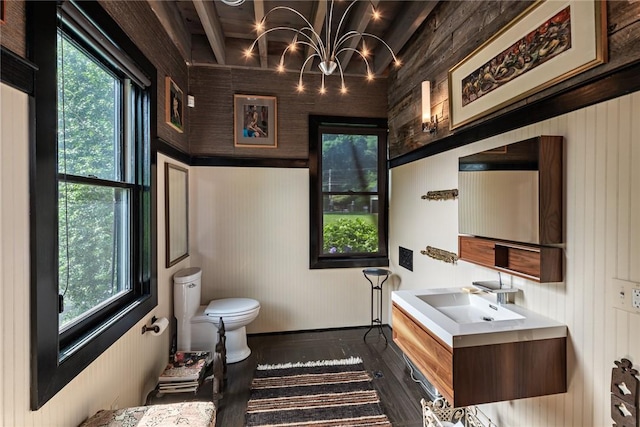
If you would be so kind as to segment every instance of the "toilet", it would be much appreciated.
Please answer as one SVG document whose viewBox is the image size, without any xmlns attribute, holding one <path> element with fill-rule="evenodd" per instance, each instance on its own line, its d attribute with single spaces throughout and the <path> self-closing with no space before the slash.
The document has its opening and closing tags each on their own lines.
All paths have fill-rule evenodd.
<svg viewBox="0 0 640 427">
<path fill-rule="evenodd" d="M 223 319 L 226 339 L 226 349 L 227 363 L 239 362 L 247 358 L 252 352 L 247 344 L 246 331 L 246 326 L 258 316 L 260 305 L 258 301 L 248 298 L 229 298 L 212 300 L 207 305 L 200 305 L 202 269 L 198 267 L 191 267 L 177 272 L 174 276 L 174 314 L 177 320 L 177 350 L 192 351 L 201 350 L 214 352 L 218 336 L 217 332 L 221 318 Z"/>
</svg>

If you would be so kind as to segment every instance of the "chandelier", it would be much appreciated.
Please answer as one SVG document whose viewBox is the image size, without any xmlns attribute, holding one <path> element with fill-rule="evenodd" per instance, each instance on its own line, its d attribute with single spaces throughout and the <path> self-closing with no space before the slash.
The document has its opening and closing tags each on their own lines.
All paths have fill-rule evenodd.
<svg viewBox="0 0 640 427">
<path fill-rule="evenodd" d="M 325 35 L 324 40 L 309 21 L 303 14 L 289 6 L 276 6 L 266 13 L 260 22 L 256 23 L 257 37 L 245 52 L 245 57 L 250 58 L 258 41 L 269 33 L 279 31 L 293 32 L 292 40 L 281 54 L 277 69 L 280 73 L 285 71 L 285 58 L 287 53 L 296 51 L 300 48 L 309 47 L 308 55 L 304 60 L 300 68 L 297 88 L 298 92 L 304 92 L 303 77 L 307 64 L 315 58 L 319 59 L 318 66 L 322 75 L 320 94 L 326 93 L 325 82 L 325 76 L 330 76 L 338 69 L 341 81 L 340 93 L 348 93 L 344 80 L 344 70 L 340 60 L 340 55 L 350 51 L 362 58 L 366 68 L 367 81 L 373 80 L 374 76 L 369 62 L 370 52 L 365 43 L 365 38 L 371 38 L 380 42 L 390 53 L 396 66 L 400 66 L 400 62 L 391 48 L 382 38 L 370 33 L 353 30 L 344 30 L 345 19 L 358 0 L 352 0 L 341 17 L 334 35 L 332 32 L 334 0 L 332 0 L 325 16 Z M 304 22 L 304 26 L 300 28 L 294 28 L 290 26 L 277 26 L 267 29 L 267 18 L 273 13 L 280 10 L 292 13 L 300 17 Z M 360 49 L 352 47 L 348 42 L 355 38 L 363 39 Z M 377 20 L 381 17 L 379 13 L 371 3 L 372 20 Z M 319 0 L 327 2 L 329 0 Z"/>
</svg>

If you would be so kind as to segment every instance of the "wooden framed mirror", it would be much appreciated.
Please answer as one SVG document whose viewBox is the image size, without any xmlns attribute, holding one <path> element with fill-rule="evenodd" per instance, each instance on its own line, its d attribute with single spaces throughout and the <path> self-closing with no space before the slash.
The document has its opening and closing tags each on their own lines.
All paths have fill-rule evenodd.
<svg viewBox="0 0 640 427">
<path fill-rule="evenodd" d="M 173 164 L 165 163 L 165 213 L 166 235 L 166 268 L 170 267 L 189 256 L 188 227 L 188 170 Z"/>
</svg>

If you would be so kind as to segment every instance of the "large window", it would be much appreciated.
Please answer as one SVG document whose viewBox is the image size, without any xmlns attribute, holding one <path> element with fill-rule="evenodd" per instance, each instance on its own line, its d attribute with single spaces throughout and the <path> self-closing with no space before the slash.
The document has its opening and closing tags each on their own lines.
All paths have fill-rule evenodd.
<svg viewBox="0 0 640 427">
<path fill-rule="evenodd" d="M 310 147 L 311 241 L 310 262 L 311 268 L 378 266 L 388 265 L 387 250 L 387 214 L 386 122 L 381 120 L 310 116 Z"/>
<path fill-rule="evenodd" d="M 36 357 L 32 359 L 32 408 L 37 409 L 55 394 L 146 314 L 157 303 L 156 286 L 151 277 L 152 263 L 155 259 L 155 244 L 152 240 L 150 138 L 152 81 L 146 76 L 155 75 L 155 70 L 95 2 L 83 3 L 81 7 L 74 3 L 38 2 L 37 7 L 30 6 L 29 15 L 35 27 L 33 60 L 40 67 L 36 82 L 35 141 L 32 151 L 32 263 L 32 345 Z"/>
</svg>

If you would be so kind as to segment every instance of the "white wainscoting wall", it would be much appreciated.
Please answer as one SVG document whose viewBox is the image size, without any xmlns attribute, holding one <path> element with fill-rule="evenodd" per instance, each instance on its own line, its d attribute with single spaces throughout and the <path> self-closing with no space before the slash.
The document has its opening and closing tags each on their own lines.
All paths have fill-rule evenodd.
<svg viewBox="0 0 640 427">
<path fill-rule="evenodd" d="M 200 266 L 203 270 L 203 302 L 218 298 L 245 297 L 257 299 L 261 305 L 260 315 L 247 328 L 249 333 L 302 330 L 367 325 L 370 321 L 370 286 L 362 274 L 362 269 L 337 269 L 309 270 L 309 186 L 308 169 L 205 167 L 192 167 L 191 187 L 191 266 Z"/>
<path fill-rule="evenodd" d="M 618 290 L 609 281 L 614 278 L 640 282 L 640 167 L 640 92 L 622 97 L 491 138 L 448 152 L 395 168 L 391 171 L 390 246 L 392 266 L 400 290 L 432 287 L 468 286 L 472 280 L 498 279 L 497 273 L 462 261 L 452 265 L 423 256 L 418 252 L 429 245 L 457 253 L 457 201 L 426 201 L 419 197 L 428 191 L 457 188 L 458 158 L 479 151 L 541 135 L 562 135 L 565 139 L 565 282 L 556 284 L 539 284 L 521 279 L 513 279 L 513 284 L 523 290 L 515 302 L 568 325 L 568 393 L 481 406 L 498 426 L 550 427 L 555 426 L 610 426 L 610 379 L 614 360 L 626 357 L 640 367 L 640 316 L 615 309 L 611 302 Z M 398 266 L 398 246 L 414 250 L 414 272 Z M 509 376 L 508 370 L 502 370 L 495 375 Z"/>
<path fill-rule="evenodd" d="M 159 305 L 39 410 L 30 411 L 30 350 L 29 302 L 30 298 L 29 247 L 29 96 L 1 83 L 0 85 L 0 310 L 0 364 L 3 368 L 0 378 L 0 425 L 22 427 L 75 426 L 100 409 L 133 406 L 143 403 L 147 393 L 155 386 L 156 379 L 168 360 L 170 334 L 166 332 L 158 338 L 149 334 L 141 335 L 141 327 L 155 315 L 159 317 L 171 315 L 172 294 L 171 279 L 173 268 L 169 271 L 164 268 L 164 209 L 158 209 L 158 249 Z M 158 206 L 164 206 L 164 185 L 158 187 Z M 163 157 L 159 155 L 158 180 L 163 183 Z M 181 265 L 188 265 L 186 259 Z"/>
</svg>

